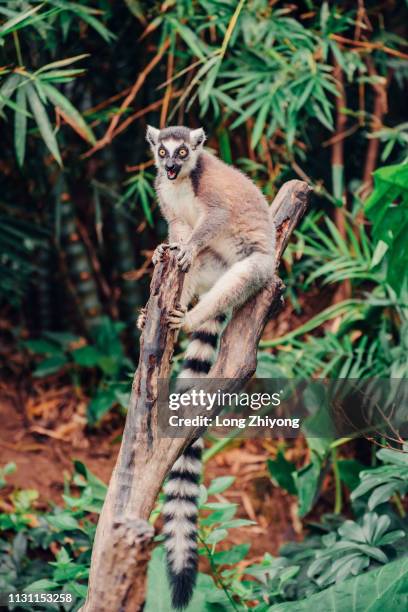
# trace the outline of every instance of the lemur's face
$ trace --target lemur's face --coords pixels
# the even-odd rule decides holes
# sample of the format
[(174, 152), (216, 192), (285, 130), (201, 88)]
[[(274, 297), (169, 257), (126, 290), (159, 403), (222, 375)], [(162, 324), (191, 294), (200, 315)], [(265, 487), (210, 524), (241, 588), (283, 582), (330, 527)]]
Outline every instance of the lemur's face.
[(182, 178), (188, 176), (196, 166), (198, 157), (202, 149), (205, 139), (204, 129), (200, 128), (195, 130), (191, 130), (182, 126), (165, 128), (161, 130), (148, 126), (146, 138), (149, 143), (155, 158), (156, 167), (166, 175), (168, 180), (175, 181), (178, 177)]

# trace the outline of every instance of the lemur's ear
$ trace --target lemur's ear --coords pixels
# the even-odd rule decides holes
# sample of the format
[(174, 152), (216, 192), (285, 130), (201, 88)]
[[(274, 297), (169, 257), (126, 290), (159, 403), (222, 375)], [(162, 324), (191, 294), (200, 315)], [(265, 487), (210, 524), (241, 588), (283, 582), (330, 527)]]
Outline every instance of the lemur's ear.
[(146, 139), (149, 144), (153, 148), (157, 145), (159, 136), (160, 130), (149, 125), (147, 127), (146, 135)]
[(194, 149), (196, 149), (202, 147), (206, 139), (206, 136), (203, 128), (197, 128), (199, 129), (191, 130), (190, 133), (190, 141), (193, 148)]

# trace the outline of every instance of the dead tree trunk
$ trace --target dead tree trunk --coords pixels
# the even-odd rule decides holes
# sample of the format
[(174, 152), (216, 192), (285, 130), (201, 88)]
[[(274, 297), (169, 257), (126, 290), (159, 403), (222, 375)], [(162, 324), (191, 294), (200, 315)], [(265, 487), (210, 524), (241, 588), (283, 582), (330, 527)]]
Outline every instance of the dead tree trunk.
[[(158, 380), (168, 378), (176, 334), (169, 330), (165, 322), (167, 314), (179, 300), (184, 276), (177, 268), (174, 256), (170, 254), (166, 260), (155, 268), (147, 310), (146, 325), (141, 339), (139, 364), (134, 379), (122, 444), (99, 521), (93, 550), (88, 595), (81, 612), (135, 612), (142, 606), (144, 594), (143, 585), (147, 555), (146, 550), (154, 531), (147, 522), (164, 479), (178, 456), (197, 434), (193, 429), (185, 439), (158, 437), (157, 425), (158, 413)], [(279, 278), (275, 277), (274, 281), (237, 311), (223, 334), (218, 359), (208, 375), (213, 379), (227, 379), (224, 391), (237, 391), (255, 372), (258, 343), (267, 320), (280, 307), (283, 286)], [(305, 182), (293, 180), (283, 185), (271, 206), (271, 214), (277, 229), (277, 265), (293, 231), (307, 208), (311, 190)]]

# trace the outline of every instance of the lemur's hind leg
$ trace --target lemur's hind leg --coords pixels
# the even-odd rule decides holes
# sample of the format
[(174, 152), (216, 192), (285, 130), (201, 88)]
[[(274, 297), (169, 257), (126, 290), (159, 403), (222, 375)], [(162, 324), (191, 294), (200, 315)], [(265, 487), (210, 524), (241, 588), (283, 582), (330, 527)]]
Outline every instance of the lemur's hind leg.
[[(207, 252), (202, 254), (194, 263), (189, 271), (185, 276), (182, 294), (178, 305), (168, 313), (167, 321), (171, 329), (179, 329), (184, 323), (187, 310), (194, 296), (199, 296), (208, 291), (224, 273), (226, 268), (221, 260), (211, 251), (207, 249)], [(213, 317), (207, 317), (208, 320)]]
[(183, 323), (187, 331), (197, 329), (203, 322), (226, 312), (230, 309), (241, 305), (267, 283), (274, 273), (274, 257), (270, 254), (255, 252), (246, 258), (235, 263), (222, 275), (218, 279), (209, 291), (203, 294), (198, 303), (185, 315)]

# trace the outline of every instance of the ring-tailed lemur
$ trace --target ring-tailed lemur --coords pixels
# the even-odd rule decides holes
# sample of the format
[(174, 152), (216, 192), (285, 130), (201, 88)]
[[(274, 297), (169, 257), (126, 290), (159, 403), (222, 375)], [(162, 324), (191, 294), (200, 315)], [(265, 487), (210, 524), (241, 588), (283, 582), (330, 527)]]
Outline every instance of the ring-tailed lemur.
[[(179, 378), (197, 378), (208, 373), (215, 357), (221, 326), (227, 311), (242, 304), (266, 284), (275, 272), (275, 229), (268, 213), (268, 205), (262, 193), (248, 177), (204, 150), (205, 133), (202, 128), (193, 130), (183, 127), (169, 127), (161, 130), (148, 126), (146, 137), (153, 152), (157, 169), (156, 190), (162, 212), (169, 225), (169, 244), (160, 244), (153, 256), (153, 262), (158, 263), (167, 248), (178, 250), (177, 258), (180, 268), (186, 272), (180, 305), (168, 317), (169, 326), (193, 332)], [(188, 604), (193, 592), (197, 570), (197, 506), (201, 468), (202, 440), (195, 440), (177, 460), (169, 475), (165, 489), (166, 499), (163, 511), (165, 522), (166, 545), (173, 604), (175, 608), (183, 608)], [(138, 321), (139, 328), (143, 327), (146, 314), (143, 310)], [(198, 302), (191, 310), (187, 309), (193, 297), (199, 297)]]

